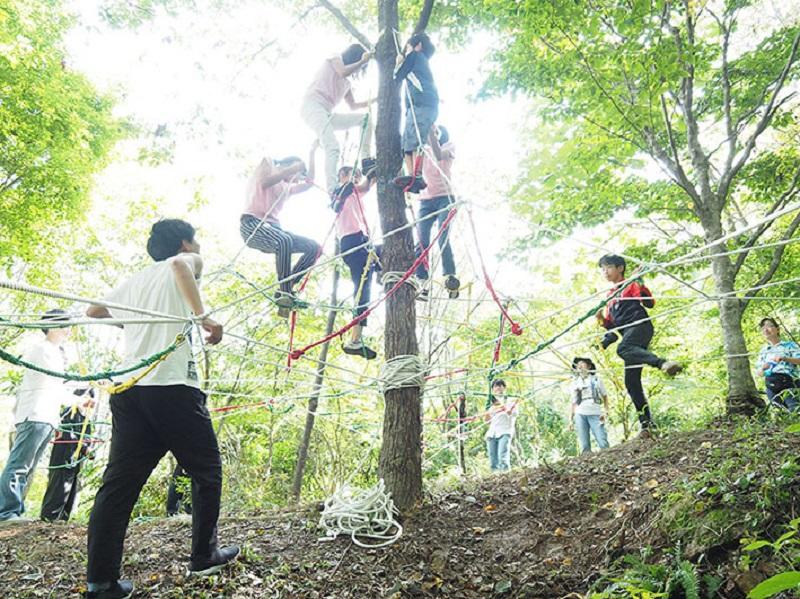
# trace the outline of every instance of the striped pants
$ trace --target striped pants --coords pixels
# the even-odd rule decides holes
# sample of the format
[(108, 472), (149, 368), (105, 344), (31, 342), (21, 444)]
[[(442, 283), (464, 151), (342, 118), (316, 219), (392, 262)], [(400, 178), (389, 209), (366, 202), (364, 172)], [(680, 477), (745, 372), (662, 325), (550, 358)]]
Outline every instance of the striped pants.
[[(290, 293), (294, 284), (298, 278), (297, 273), (303, 272), (314, 264), (320, 250), (319, 244), (311, 239), (296, 235), (282, 229), (279, 224), (263, 222), (258, 218), (249, 214), (242, 214), (240, 221), (240, 233), (247, 246), (265, 253), (276, 254), (276, 268), (281, 292)], [(291, 257), (292, 253), (303, 253), (292, 269), (291, 263)]]

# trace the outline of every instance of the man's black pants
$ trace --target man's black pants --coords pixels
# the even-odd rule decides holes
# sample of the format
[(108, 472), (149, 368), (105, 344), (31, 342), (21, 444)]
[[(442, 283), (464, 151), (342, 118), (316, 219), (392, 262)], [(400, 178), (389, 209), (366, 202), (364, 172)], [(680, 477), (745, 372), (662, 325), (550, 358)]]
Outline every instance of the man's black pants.
[(91, 514), (88, 533), (88, 582), (100, 583), (119, 580), (124, 539), (130, 515), (143, 486), (160, 459), (169, 451), (192, 479), (193, 524), (192, 529), (192, 558), (200, 558), (210, 555), (217, 547), (217, 522), (219, 513), (222, 478), (221, 461), (217, 441), (205, 403), (205, 396), (200, 390), (183, 385), (168, 386), (135, 386), (129, 390), (111, 397), (112, 433), (109, 461)]
[(617, 349), (618, 356), (624, 360), (625, 372), (624, 380), (626, 389), (636, 409), (642, 429), (648, 429), (652, 424), (652, 418), (642, 384), (642, 375), (643, 365), (649, 365), (659, 369), (665, 361), (647, 349), (654, 333), (653, 325), (649, 320), (622, 330), (622, 338)]

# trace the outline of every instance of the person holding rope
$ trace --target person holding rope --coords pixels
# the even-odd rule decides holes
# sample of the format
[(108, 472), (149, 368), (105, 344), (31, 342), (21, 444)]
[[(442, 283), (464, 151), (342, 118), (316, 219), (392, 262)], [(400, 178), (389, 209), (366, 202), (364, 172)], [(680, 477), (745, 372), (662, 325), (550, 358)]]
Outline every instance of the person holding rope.
[(66, 407), (61, 413), (61, 419), (50, 456), (48, 482), (42, 503), (40, 516), (43, 521), (68, 521), (75, 505), (79, 490), (79, 478), (82, 462), (89, 457), (92, 448), (91, 437), (93, 429), (89, 421), (91, 413), (96, 404), (94, 390), (90, 388), (80, 388), (73, 393), (81, 398), (74, 406)]
[[(72, 405), (73, 399), (60, 378), (31, 370), (26, 370), (17, 391), (14, 409), (15, 437), (5, 466), (0, 477), (0, 524), (13, 524), (30, 521), (23, 517), (25, 510), (24, 501), (38, 463), (44, 453), (59, 422), (61, 405)], [(24, 360), (50, 371), (64, 371), (66, 363), (63, 345), (70, 335), (70, 328), (49, 328), (41, 328), (44, 338), (25, 353)], [(52, 308), (42, 316), (41, 321), (68, 321), (66, 311)]]
[(337, 185), (337, 171), (341, 150), (334, 131), (359, 127), (367, 120), (360, 142), (361, 158), (368, 159), (371, 154), (372, 126), (368, 114), (363, 112), (343, 114), (333, 112), (336, 106), (344, 99), (352, 111), (368, 108), (369, 102), (356, 102), (352, 93), (350, 79), (363, 73), (372, 55), (361, 44), (352, 44), (342, 54), (327, 59), (317, 72), (302, 101), (301, 116), (319, 139), (325, 155), (326, 188), (329, 194), (333, 193)]
[(430, 66), (429, 61), (435, 51), (435, 47), (426, 33), (417, 33), (410, 38), (403, 54), (398, 54), (394, 80), (398, 82), (406, 81), (405, 102), (406, 106), (405, 123), (402, 138), (406, 175), (397, 177), (394, 181), (395, 185), (411, 193), (418, 193), (427, 186), (421, 170), (420, 150), (428, 141), (432, 128), (438, 117), (439, 96)]
[(640, 438), (651, 438), (652, 418), (642, 383), (642, 371), (645, 364), (661, 370), (670, 376), (677, 374), (683, 368), (677, 362), (664, 359), (647, 350), (654, 333), (653, 325), (646, 310), (654, 307), (655, 302), (649, 289), (638, 279), (625, 283), (626, 260), (620, 255), (607, 254), (600, 258), (598, 263), (603, 275), (613, 286), (608, 294), (611, 298), (603, 309), (598, 310), (596, 316), (600, 324), (608, 331), (603, 338), (601, 346), (605, 350), (619, 339), (618, 329), (623, 337), (617, 349), (617, 355), (624, 360), (625, 371), (624, 380), (626, 389), (635, 407), (641, 427)]
[[(448, 208), (455, 202), (450, 181), (452, 165), (455, 158), (455, 148), (445, 127), (434, 125), (431, 131), (430, 144), (434, 160), (427, 156), (422, 157), (422, 176), (427, 185), (419, 197), (418, 225), (419, 243), (417, 250), (418, 257), (422, 250), (430, 245), (431, 232), (435, 222), (440, 229), (448, 214)], [(445, 278), (445, 286), (451, 299), (456, 299), (459, 295), (460, 282), (456, 276), (456, 268), (449, 239), (449, 231), (445, 231), (439, 238), (443, 274)], [(423, 281), (428, 280), (429, 274), (425, 260), (417, 267), (416, 276)], [(427, 287), (420, 294), (420, 299), (427, 299)]]
[(759, 327), (767, 342), (760, 350), (756, 364), (757, 370), (764, 376), (767, 396), (770, 403), (785, 408), (790, 411), (796, 411), (800, 405), (797, 395), (800, 384), (800, 346), (794, 341), (781, 341), (780, 328), (776, 320), (771, 317), (765, 317), (759, 322)]
[(492, 382), (491, 391), (491, 405), (484, 418), (490, 423), (485, 436), (491, 471), (493, 472), (510, 470), (510, 445), (514, 434), (516, 418), (518, 414), (518, 401), (507, 398), (506, 393), (507, 385), (503, 379), (496, 379)]
[[(336, 233), (339, 241), (339, 250), (349, 270), (354, 287), (355, 316), (358, 317), (365, 312), (370, 302), (371, 296), (372, 275), (379, 266), (379, 253), (377, 248), (371, 248), (361, 197), (369, 191), (375, 179), (375, 168), (369, 171), (365, 181), (361, 183), (361, 173), (348, 165), (339, 169), (339, 185), (335, 192), (332, 206), (337, 215), (335, 222)], [(368, 360), (376, 359), (377, 353), (363, 342), (363, 330), (367, 324), (366, 318), (351, 328), (351, 338), (343, 345), (343, 351), (347, 354), (360, 356)]]
[[(290, 196), (306, 191), (314, 185), (315, 153), (319, 143), (315, 142), (310, 151), (308, 171), (302, 159), (293, 156), (274, 161), (267, 157), (263, 158), (248, 182), (245, 208), (240, 218), (240, 233), (247, 246), (265, 253), (275, 254), (277, 275), (280, 282), (275, 298), (279, 309), (279, 315), (285, 318), (289, 316), (291, 310), (299, 305), (293, 291), (294, 284), (300, 279), (301, 274), (313, 265), (321, 250), (320, 245), (314, 240), (286, 231), (281, 227), (278, 217), (285, 203)], [(292, 268), (291, 259), (293, 253), (301, 253), (300, 257)]]
[(581, 453), (591, 452), (590, 431), (600, 449), (605, 449), (609, 447), (605, 425), (605, 415), (608, 411), (608, 395), (602, 381), (596, 374), (596, 367), (591, 359), (587, 358), (575, 357), (571, 365), (575, 375), (570, 388), (572, 400), (571, 405), (571, 420), (570, 429), (576, 431)]
[[(190, 343), (184, 342), (127, 390), (111, 395), (112, 432), (108, 463), (91, 513), (88, 530), (87, 599), (121, 599), (132, 595), (133, 583), (119, 579), (124, 540), (132, 510), (146, 481), (163, 456), (170, 451), (192, 479), (192, 547), (188, 575), (206, 576), (216, 573), (238, 556), (239, 546), (218, 547), (217, 530), (222, 482), (222, 464), (216, 436), (199, 381)], [(188, 320), (194, 315), (198, 325), (207, 333), (206, 342), (215, 346), (223, 337), (223, 327), (207, 316), (198, 286), (203, 264), (192, 225), (179, 219), (165, 219), (153, 224), (146, 249), (155, 263), (133, 275), (108, 295), (107, 302), (169, 314)], [(186, 321), (177, 320), (169, 323), (124, 325), (125, 363), (136, 364), (169, 346), (186, 333)], [(97, 318), (127, 318), (133, 312), (94, 304), (87, 309), (87, 316)]]

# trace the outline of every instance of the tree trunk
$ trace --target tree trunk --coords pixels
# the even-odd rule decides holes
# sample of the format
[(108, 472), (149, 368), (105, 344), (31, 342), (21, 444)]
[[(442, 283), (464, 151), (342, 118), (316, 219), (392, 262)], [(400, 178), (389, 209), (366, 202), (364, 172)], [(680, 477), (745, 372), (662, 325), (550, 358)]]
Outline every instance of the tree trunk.
[[(319, 398), (321, 392), (330, 340), (327, 340), (321, 347), (314, 384), (314, 391), (309, 400), (304, 430), (298, 450), (298, 455), (292, 483), (292, 497), (295, 502), (299, 502), (311, 435), (314, 427)], [(334, 328), (337, 311), (336, 309), (339, 278), (339, 271), (337, 267), (334, 270), (332, 290), (330, 302), (331, 306), (327, 319), (325, 336), (330, 335)], [(338, 241), (336, 247), (336, 253), (339, 253)]]
[[(731, 298), (718, 300), (723, 347), (726, 357), (726, 365), (728, 377), (728, 388), (726, 400), (726, 406), (728, 414), (737, 414), (752, 415), (757, 410), (765, 406), (757, 391), (750, 369), (750, 362), (742, 328), (743, 304), (733, 294), (735, 287), (735, 277), (732, 264), (729, 256), (716, 256), (711, 259), (713, 278), (717, 295)], [(701, 218), (707, 241), (711, 242), (724, 236), (719, 215)], [(709, 249), (710, 253), (717, 254), (727, 250), (727, 244), (720, 244)]]
[[(400, 106), (399, 87), (393, 80), (396, 51), (392, 32), (399, 29), (397, 0), (379, 0), (379, 29), (382, 33), (376, 48), (376, 57), (379, 68), (378, 116), (376, 126), (376, 139), (378, 176), (377, 193), (382, 228), (385, 233), (407, 225), (404, 194), (391, 183), (398, 173), (402, 162), (400, 139)], [(421, 446), (422, 421), (419, 387), (410, 387), (385, 392), (384, 426), (379, 466), (379, 472), (399, 509), (408, 510), (422, 497)], [(385, 356), (387, 360), (399, 355), (417, 355), (415, 295), (410, 285), (403, 285), (386, 301)], [(386, 237), (383, 249), (382, 262), (385, 271), (406, 272), (414, 260), (414, 247), (411, 229)]]

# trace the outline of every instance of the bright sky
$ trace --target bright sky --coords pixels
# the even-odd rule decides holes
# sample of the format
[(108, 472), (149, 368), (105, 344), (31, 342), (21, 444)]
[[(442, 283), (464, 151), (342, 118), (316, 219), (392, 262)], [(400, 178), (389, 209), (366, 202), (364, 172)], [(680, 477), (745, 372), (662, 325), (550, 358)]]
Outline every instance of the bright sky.
[[(237, 225), (248, 172), (262, 156), (307, 155), (314, 136), (298, 116), (301, 98), (320, 62), (353, 42), (347, 35), (319, 24), (313, 14), (292, 30), (295, 19), (263, 2), (248, 2), (223, 14), (184, 12), (175, 17), (160, 15), (138, 31), (110, 30), (98, 17), (95, 1), (75, 0), (84, 27), (75, 28), (68, 41), (72, 67), (85, 72), (100, 89), (113, 90), (121, 97), (118, 111), (154, 133), (161, 124), (175, 137), (174, 161), (158, 168), (143, 167), (131, 160), (132, 145), (122, 144), (117, 160), (99, 178), (96, 193), (96, 211), (108, 214), (108, 197), (118, 206), (145, 197), (163, 197), (163, 216), (186, 215), (201, 229), (201, 241), (210, 269), (228, 260), (242, 245)], [(485, 54), (492, 41), (486, 35), (475, 40), (468, 53), (450, 51), (441, 43), (432, 64), (442, 99), (440, 122), (448, 127), (459, 154), (454, 167), (454, 182), (462, 196), (476, 202), (482, 249), (494, 271), (498, 268), (494, 259), (516, 227), (504, 199), (504, 192), (514, 181), (519, 160), (516, 136), (526, 113), (526, 101), (503, 98), (475, 103), (469, 99), (479, 89)], [(295, 197), (285, 206), (281, 219), (285, 229), (322, 240), (334, 218), (324, 194), (317, 189)], [(377, 67), (372, 63), (366, 75), (354, 85), (357, 100), (377, 95)], [(469, 236), (463, 216), (456, 224), (456, 251), (464, 257)], [(208, 200), (206, 206), (187, 212), (197, 192)], [(368, 201), (374, 227), (378, 229), (375, 201)], [(319, 151), (317, 182), (322, 182), (323, 157)], [(516, 286), (520, 277), (509, 273), (505, 282)], [(278, 41), (262, 52), (258, 51), (277, 37)], [(114, 210), (121, 220), (126, 211)]]

